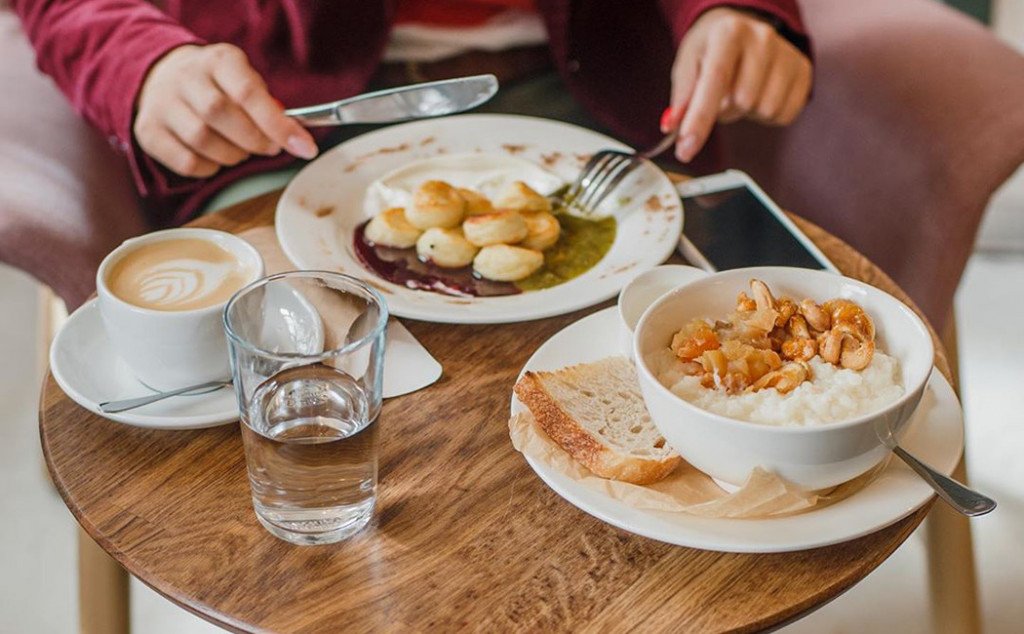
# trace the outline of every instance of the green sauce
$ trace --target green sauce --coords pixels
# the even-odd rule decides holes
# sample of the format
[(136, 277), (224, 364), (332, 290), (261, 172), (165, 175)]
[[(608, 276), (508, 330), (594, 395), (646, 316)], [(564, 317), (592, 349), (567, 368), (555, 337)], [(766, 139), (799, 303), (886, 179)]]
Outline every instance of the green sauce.
[(580, 275), (590, 269), (602, 259), (612, 246), (616, 233), (616, 222), (614, 217), (607, 217), (595, 220), (586, 219), (564, 213), (556, 214), (561, 227), (561, 234), (556, 244), (544, 252), (545, 260), (544, 266), (532, 275), (515, 283), (517, 287), (524, 291), (545, 289), (561, 284)]

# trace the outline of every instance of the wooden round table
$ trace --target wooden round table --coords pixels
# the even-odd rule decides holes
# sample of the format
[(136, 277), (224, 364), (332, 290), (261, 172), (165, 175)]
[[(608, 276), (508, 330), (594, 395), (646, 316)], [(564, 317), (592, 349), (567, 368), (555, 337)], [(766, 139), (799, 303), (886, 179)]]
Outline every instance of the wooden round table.
[[(260, 526), (253, 513), (238, 425), (199, 431), (152, 431), (113, 423), (78, 406), (48, 376), (40, 402), (40, 433), (47, 464), (64, 501), (90, 536), (129, 572), (178, 605), (225, 628), (238, 631), (447, 631), (469, 627), (493, 631), (532, 630), (752, 631), (773, 627), (801, 616), (842, 593), (884, 561), (922, 521), (931, 504), (889, 527), (849, 543), (802, 552), (765, 555), (724, 554), (672, 546), (623, 532), (576, 509), (544, 485), (510, 444), (507, 427), (509, 402), (516, 375), (537, 346), (563, 327), (600, 307), (551, 319), (510, 325), (458, 326), (406, 321), (406, 325), (445, 367), (441, 381), (422, 391), (385, 402), (382, 414), (381, 486), (377, 516), (366, 530), (344, 543), (320, 547), (297, 547), (275, 539)], [(889, 278), (848, 246), (813, 225), (795, 219), (843, 272), (907, 299)], [(272, 224), (277, 194), (269, 194), (197, 221), (193, 224), (236, 232)], [(937, 366), (950, 377), (944, 355), (937, 352)]]

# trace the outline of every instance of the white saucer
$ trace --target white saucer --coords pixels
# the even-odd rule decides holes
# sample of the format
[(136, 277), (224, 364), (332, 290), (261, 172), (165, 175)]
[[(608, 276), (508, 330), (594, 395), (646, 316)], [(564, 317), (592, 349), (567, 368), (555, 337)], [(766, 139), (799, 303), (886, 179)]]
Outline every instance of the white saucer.
[(201, 395), (173, 397), (132, 410), (115, 414), (102, 413), (97, 404), (101, 402), (141, 396), (153, 392), (135, 378), (125, 363), (114, 351), (101, 322), (97, 302), (94, 298), (82, 306), (71, 315), (52, 343), (50, 351), (50, 368), (59, 386), (73, 400), (84, 408), (113, 421), (146, 428), (170, 430), (198, 429), (220, 425), (238, 420), (239, 414), (235, 395), (230, 386)]
[[(786, 552), (820, 547), (850, 540), (872, 533), (909, 515), (926, 503), (933, 495), (931, 488), (903, 463), (894, 459), (867, 487), (846, 499), (826, 507), (787, 517), (757, 520), (703, 518), (682, 513), (659, 512), (637, 509), (580, 484), (540, 463), (526, 458), (531, 467), (556, 493), (585, 512), (622, 529), (643, 536), (678, 545), (717, 551), (753, 553)], [(963, 451), (963, 423), (960, 405), (949, 383), (934, 369), (921, 404), (913, 416), (902, 445), (906, 450), (943, 473), (951, 474)], [(554, 370), (571, 364), (589, 362), (621, 353), (619, 346), (619, 324), (616, 308), (612, 307), (598, 312), (570, 325), (553, 336), (537, 350), (522, 370)], [(524, 411), (525, 407), (513, 396), (512, 413)]]

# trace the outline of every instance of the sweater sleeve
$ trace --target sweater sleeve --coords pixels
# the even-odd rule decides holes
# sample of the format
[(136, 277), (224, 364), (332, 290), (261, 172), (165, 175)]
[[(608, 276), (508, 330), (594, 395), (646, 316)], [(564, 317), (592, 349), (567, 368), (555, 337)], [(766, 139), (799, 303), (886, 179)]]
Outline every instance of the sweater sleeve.
[(39, 69), (52, 78), (76, 111), (108, 138), (115, 149), (128, 156), (137, 188), (145, 195), (156, 181), (164, 181), (154, 171), (156, 167), (133, 142), (132, 131), (136, 98), (149, 68), (168, 51), (183, 44), (202, 44), (202, 40), (145, 0), (13, 0), (12, 4), (35, 50)]
[(722, 6), (748, 10), (770, 18), (779, 33), (810, 58), (812, 54), (810, 42), (803, 24), (796, 0), (659, 0), (671, 27), (675, 45), (678, 47), (683, 38), (697, 18), (709, 9)]

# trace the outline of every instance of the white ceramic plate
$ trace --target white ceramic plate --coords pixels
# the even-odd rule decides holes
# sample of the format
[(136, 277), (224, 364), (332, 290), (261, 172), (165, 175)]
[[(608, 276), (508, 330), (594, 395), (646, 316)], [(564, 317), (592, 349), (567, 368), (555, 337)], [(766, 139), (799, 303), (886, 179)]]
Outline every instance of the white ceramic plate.
[[(717, 551), (756, 553), (784, 552), (814, 548), (851, 540), (874, 532), (907, 516), (925, 504), (933, 495), (931, 488), (901, 462), (895, 459), (865, 488), (848, 498), (827, 507), (788, 517), (758, 520), (704, 518), (680, 513), (658, 512), (637, 509), (581, 485), (558, 472), (527, 458), (531, 467), (556, 493), (585, 512), (629, 532), (677, 545)], [(963, 450), (963, 425), (960, 405), (950, 385), (937, 370), (933, 370), (921, 404), (911, 420), (903, 445), (909, 452), (944, 473), (951, 473)], [(571, 364), (589, 362), (619, 353), (618, 316), (614, 307), (596, 313), (566, 327), (541, 346), (522, 370), (554, 370)], [(512, 413), (523, 411), (525, 407), (513, 396)]]
[(153, 392), (136, 379), (125, 363), (115, 352), (101, 322), (97, 301), (93, 299), (74, 312), (54, 339), (50, 351), (50, 368), (59, 386), (70, 398), (83, 407), (99, 415), (114, 421), (146, 428), (172, 430), (195, 429), (216, 426), (238, 420), (239, 414), (235, 395), (230, 386), (200, 395), (174, 397), (121, 413), (109, 414), (100, 411), (97, 403), (146, 395)]
[(408, 318), (447, 323), (502, 323), (544, 318), (577, 310), (611, 298), (635, 275), (661, 263), (673, 252), (682, 229), (683, 216), (679, 198), (667, 176), (650, 164), (636, 171), (602, 204), (603, 210), (614, 210), (618, 223), (616, 240), (607, 255), (590, 270), (576, 278), (554, 288), (501, 297), (455, 297), (393, 285), (366, 270), (356, 257), (351, 243), (354, 228), (369, 217), (363, 206), (365, 193), (374, 180), (413, 161), (439, 155), (474, 153), (515, 156), (538, 164), (568, 183), (574, 180), (590, 153), (607, 148), (626, 150), (630, 149), (610, 138), (576, 126), (538, 118), (504, 115), (465, 115), (392, 126), (355, 138), (334, 148), (304, 168), (290, 183), (278, 203), (275, 223), (280, 244), (297, 268), (341, 271), (366, 279), (383, 291), (393, 314)]

